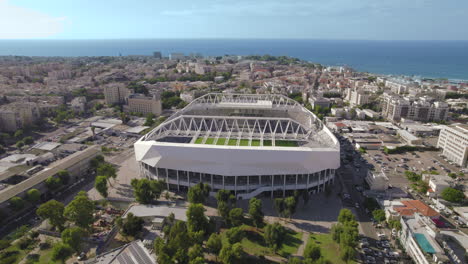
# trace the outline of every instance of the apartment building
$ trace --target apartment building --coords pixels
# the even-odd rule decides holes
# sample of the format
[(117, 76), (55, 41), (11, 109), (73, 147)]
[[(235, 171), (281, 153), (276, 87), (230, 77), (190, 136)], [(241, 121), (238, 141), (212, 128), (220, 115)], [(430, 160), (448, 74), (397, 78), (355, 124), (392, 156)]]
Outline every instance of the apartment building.
[(6, 132), (14, 132), (19, 129), (33, 125), (40, 117), (40, 112), (38, 107), (36, 103), (32, 102), (17, 102), (15, 103), (11, 103), (0, 107), (0, 130)]
[(124, 103), (129, 94), (129, 91), (125, 86), (121, 85), (110, 85), (112, 86), (108, 86), (104, 87), (104, 91), (105, 101), (107, 105), (118, 104)]
[(155, 95), (154, 94), (151, 98), (150, 96), (145, 96), (141, 94), (133, 94), (128, 97), (126, 106), (124, 106), (125, 111), (129, 112), (133, 112), (145, 114), (153, 114), (157, 116), (161, 115), (162, 111), (162, 104), (160, 99)]
[(346, 92), (347, 92), (346, 96), (346, 100), (349, 102), (351, 107), (362, 105), (369, 103), (369, 98), (370, 96), (368, 92), (363, 90), (353, 90), (349, 88), (348, 88)]
[(442, 154), (448, 159), (458, 165), (464, 168), (468, 166), (467, 160), (468, 154), (468, 125), (464, 124), (457, 124), (450, 126), (445, 126), (440, 132), (437, 146), (443, 149)]
[(384, 99), (382, 105), (382, 115), (390, 121), (397, 122), (401, 120), (402, 118), (417, 121), (429, 122), (432, 121), (442, 121), (447, 119), (449, 110), (448, 104), (436, 101), (430, 97), (412, 98), (403, 97), (393, 94), (384, 94)]
[(408, 254), (416, 264), (439, 264), (450, 263), (444, 251), (439, 244), (436, 239), (438, 231), (432, 219), (423, 215), (415, 212), (413, 215), (401, 217), (400, 221), (402, 228), (400, 234), (400, 242), (403, 246)]

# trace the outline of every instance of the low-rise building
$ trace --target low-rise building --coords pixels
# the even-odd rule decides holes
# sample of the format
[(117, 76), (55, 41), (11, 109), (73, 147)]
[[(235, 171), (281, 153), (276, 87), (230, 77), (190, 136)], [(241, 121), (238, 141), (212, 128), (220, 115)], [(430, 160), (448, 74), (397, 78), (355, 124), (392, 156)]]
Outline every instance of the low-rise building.
[(409, 145), (421, 145), (422, 143), (422, 139), (418, 137), (417, 137), (405, 130), (398, 130), (397, 133), (398, 135), (403, 141), (404, 142)]
[(157, 116), (161, 115), (162, 111), (162, 105), (161, 101), (158, 97), (154, 95), (151, 97), (145, 96), (141, 94), (133, 94), (128, 97), (127, 104), (124, 108), (125, 111), (146, 114), (153, 114)]
[(318, 106), (322, 107), (323, 108), (329, 108), (331, 104), (330, 100), (326, 98), (314, 96), (313, 95), (310, 99), (309, 97), (309, 102), (314, 109)]
[(367, 176), (366, 176), (365, 180), (369, 186), (370, 190), (377, 191), (384, 191), (388, 188), (389, 184), (389, 180), (384, 171), (378, 172), (368, 170)]
[(99, 255), (92, 259), (88, 260), (83, 263), (87, 264), (156, 264), (155, 257), (151, 255), (144, 245), (140, 240), (136, 240), (130, 243)]

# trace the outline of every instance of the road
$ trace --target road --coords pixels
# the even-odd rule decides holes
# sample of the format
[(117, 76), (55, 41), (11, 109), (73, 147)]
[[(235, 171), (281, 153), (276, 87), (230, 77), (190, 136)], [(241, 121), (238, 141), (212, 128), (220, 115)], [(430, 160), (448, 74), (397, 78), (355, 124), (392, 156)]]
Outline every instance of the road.
[[(0, 229), (0, 237), (7, 235), (18, 228), (24, 225), (27, 225), (32, 227), (36, 227), (40, 225), (40, 221), (35, 220), (39, 217), (35, 213), (37, 206), (29, 210), (26, 210), (23, 214), (15, 218), (15, 220), (8, 223), (2, 225)], [(94, 188), (94, 175), (87, 175), (81, 179), (83, 180), (74, 185), (69, 187), (52, 199), (54, 199), (61, 202), (65, 205), (72, 201), (79, 191), (88, 191)], [(129, 148), (114, 156), (110, 157), (107, 161), (114, 164), (119, 166), (134, 155), (133, 148)]]

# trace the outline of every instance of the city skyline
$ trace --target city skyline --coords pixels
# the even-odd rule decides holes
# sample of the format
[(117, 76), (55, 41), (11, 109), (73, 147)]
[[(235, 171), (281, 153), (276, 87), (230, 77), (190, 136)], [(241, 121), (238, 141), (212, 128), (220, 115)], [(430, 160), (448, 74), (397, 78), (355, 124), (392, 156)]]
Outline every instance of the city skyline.
[(235, 2), (202, 0), (196, 4), (186, 1), (163, 2), (142, 0), (129, 2), (124, 0), (94, 2), (86, 0), (73, 3), (55, 0), (40, 1), (24, 0), (0, 0), (0, 22), (3, 26), (0, 39), (91, 39), (182, 38), (220, 38), (329, 39), (396, 40), (468, 40), (468, 22), (464, 17), (468, 8), (468, 3), (460, 0), (451, 0), (443, 2), (432, 0), (419, 0), (408, 2), (400, 0), (395, 0), (379, 3), (367, 0), (357, 3), (346, 0), (336, 0), (324, 2), (314, 1), (297, 1), (293, 3), (277, 1), (258, 1), (254, 3), (242, 0)]

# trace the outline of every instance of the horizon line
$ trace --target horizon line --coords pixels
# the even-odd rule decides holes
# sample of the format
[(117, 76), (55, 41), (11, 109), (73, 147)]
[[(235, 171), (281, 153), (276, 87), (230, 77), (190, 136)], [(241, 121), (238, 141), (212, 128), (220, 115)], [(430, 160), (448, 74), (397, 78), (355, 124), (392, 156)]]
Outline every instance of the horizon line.
[(468, 42), (468, 39), (449, 39), (445, 40), (435, 39), (340, 39), (322, 38), (324, 39), (316, 38), (245, 38), (241, 37), (237, 38), (233, 37), (225, 38), (205, 37), (207, 38), (20, 38), (14, 39), (6, 38), (4, 39), (0, 38), (0, 41), (95, 41), (102, 40), (100, 41), (113, 40), (273, 40), (277, 41), (286, 40), (284, 41), (293, 40), (303, 40), (326, 41), (375, 41), (404, 42), (429, 42), (427, 41), (436, 42)]

